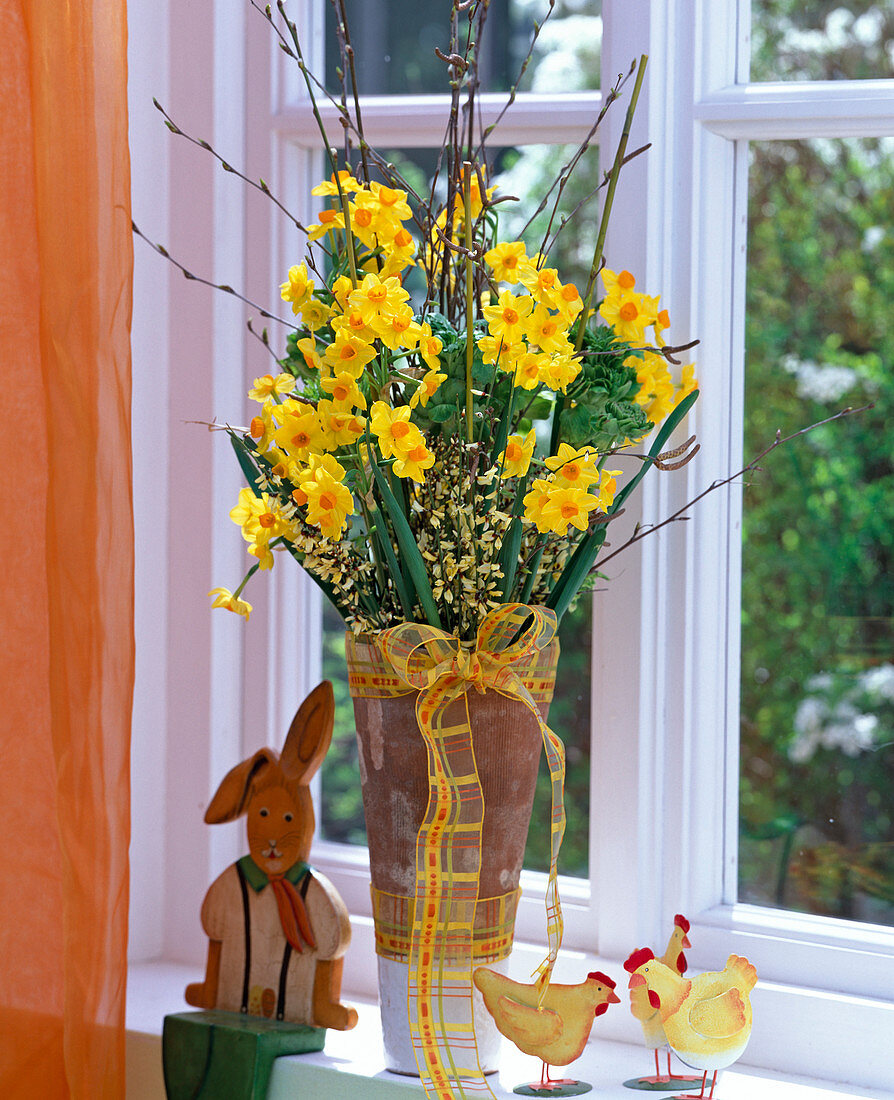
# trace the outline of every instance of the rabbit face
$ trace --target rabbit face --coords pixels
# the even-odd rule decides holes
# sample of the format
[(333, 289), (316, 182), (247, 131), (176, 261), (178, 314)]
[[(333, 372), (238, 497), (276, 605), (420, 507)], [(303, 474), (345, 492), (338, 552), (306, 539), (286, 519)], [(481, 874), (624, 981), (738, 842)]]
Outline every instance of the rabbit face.
[(314, 829), (313, 808), (308, 788), (299, 788), (296, 799), (281, 785), (270, 785), (253, 794), (248, 810), (247, 831), (250, 854), (255, 863), (269, 876), (283, 875), (294, 863), (308, 858)]

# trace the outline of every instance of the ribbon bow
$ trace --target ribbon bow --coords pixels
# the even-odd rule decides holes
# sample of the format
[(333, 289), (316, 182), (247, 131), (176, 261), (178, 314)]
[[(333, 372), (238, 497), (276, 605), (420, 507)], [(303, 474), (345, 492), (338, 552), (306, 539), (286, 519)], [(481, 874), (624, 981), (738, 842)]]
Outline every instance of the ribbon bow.
[[(494, 1096), (481, 1071), (471, 1019), (458, 1023), (446, 1020), (443, 1006), (471, 999), (471, 944), (479, 884), (484, 801), (474, 753), (466, 694), (470, 687), (482, 694), (489, 688), (523, 703), (537, 719), (550, 769), (552, 789), (551, 858), (547, 898), (548, 955), (537, 969), (540, 1003), (545, 996), (561, 940), (563, 926), (557, 884), (557, 860), (565, 825), (563, 798), (564, 750), (561, 740), (545, 725), (535, 703), (514, 667), (551, 643), (556, 631), (556, 614), (547, 608), (507, 603), (490, 612), (479, 626), (474, 650), (467, 649), (456, 636), (423, 624), (405, 623), (382, 632), (377, 640), (400, 681), (418, 693), (415, 706), (418, 725), (427, 746), (429, 762), (429, 805), (417, 837), (415, 913), (409, 967), (408, 1019), (419, 1071), (427, 1095), (446, 1100), (453, 1098), (452, 1079), (464, 1098), (470, 1090)], [(469, 948), (459, 954), (468, 960), (460, 967), (451, 965), (444, 950), (449, 935), (450, 943)], [(447, 725), (447, 708), (460, 697), (464, 703), (461, 719)], [(459, 1053), (474, 1050), (475, 1066), (459, 1065)], [(440, 983), (441, 997), (434, 995), (435, 975)]]

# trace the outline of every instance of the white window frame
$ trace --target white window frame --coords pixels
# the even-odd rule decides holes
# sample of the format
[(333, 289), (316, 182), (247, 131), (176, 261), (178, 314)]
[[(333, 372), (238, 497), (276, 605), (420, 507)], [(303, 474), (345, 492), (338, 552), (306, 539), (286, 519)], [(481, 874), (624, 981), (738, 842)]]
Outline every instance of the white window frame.
[[(614, 970), (634, 946), (661, 943), (673, 912), (691, 916), (694, 966), (721, 967), (730, 950), (749, 955), (760, 972), (752, 1062), (883, 1087), (892, 1081), (882, 1042), (894, 1023), (894, 934), (882, 929), (735, 904), (738, 778), (738, 577), (741, 494), (734, 488), (703, 501), (694, 518), (627, 552), (595, 604), (589, 882), (565, 880), (566, 942), (575, 965), (592, 955)], [(280, 743), (296, 701), (320, 678), (320, 628), (318, 591), (299, 571), (280, 565), (248, 593), (256, 608), (248, 630), (236, 616), (209, 615), (205, 591), (241, 577), (243, 547), (225, 517), (241, 481), (225, 442), (181, 421), (247, 413), (244, 384), (266, 367), (232, 302), (188, 287), (138, 240), (134, 337), (138, 667), (135, 712), (132, 958), (202, 965), (206, 946), (197, 917), (207, 883), (244, 849), (242, 823), (207, 829), (200, 817), (223, 772), (260, 745)], [(641, 518), (654, 522), (741, 461), (746, 160), (744, 142), (751, 139), (894, 134), (894, 82), (746, 85), (735, 80), (748, 69), (748, 0), (604, 0), (603, 72), (608, 80), (645, 51), (651, 59), (632, 144), (653, 140), (651, 153), (627, 166), (617, 197), (606, 254), (663, 295), (681, 340), (696, 334), (702, 395), (692, 421), (703, 449), (684, 474), (645, 479)], [(148, 100), (156, 94), (183, 126), (255, 176), (263, 174), (300, 218), (310, 216), (309, 191), (319, 174), (317, 133), (299, 84), (255, 11), (216, 4), (210, 16), (172, 0), (130, 0), (134, 217), (190, 267), (266, 301), (302, 243), (269, 205), (163, 129)], [(594, 95), (519, 97), (497, 135), (501, 143), (566, 142), (583, 135), (598, 111), (601, 97)], [(372, 992), (375, 975), (365, 853), (318, 841), (313, 860), (336, 880), (356, 918), (349, 987)], [(425, 145), (440, 134), (438, 97), (364, 99), (366, 135), (376, 144)], [(543, 939), (542, 876), (527, 875), (518, 938)], [(321, 59), (321, 0), (291, 4), (312, 62)], [(616, 107), (607, 117), (602, 139), (612, 151), (624, 115)], [(635, 1038), (617, 1013), (602, 1032)], [(500, 97), (486, 96), (484, 111), (495, 111)], [(629, 689), (631, 669), (639, 671), (639, 690)]]

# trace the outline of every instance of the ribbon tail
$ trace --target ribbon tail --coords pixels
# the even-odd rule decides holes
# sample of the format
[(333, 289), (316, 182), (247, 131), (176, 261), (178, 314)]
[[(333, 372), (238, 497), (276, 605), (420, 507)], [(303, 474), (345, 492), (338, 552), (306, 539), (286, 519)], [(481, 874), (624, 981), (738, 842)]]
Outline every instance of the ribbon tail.
[[(473, 1094), (495, 1097), (481, 1070), (473, 1024), (471, 972), (472, 941), (479, 882), (484, 805), (483, 794), (475, 762), (466, 692), (454, 682), (421, 692), (417, 701), (417, 720), (429, 754), (429, 805), (417, 838), (416, 863), (416, 900), (409, 973), (408, 1014), (416, 1058), (426, 1095), (446, 1100)], [(446, 708), (461, 696), (463, 717), (452, 725), (445, 725)], [(466, 1056), (474, 1051), (474, 1065)], [(465, 1012), (455, 1011), (465, 1003)]]

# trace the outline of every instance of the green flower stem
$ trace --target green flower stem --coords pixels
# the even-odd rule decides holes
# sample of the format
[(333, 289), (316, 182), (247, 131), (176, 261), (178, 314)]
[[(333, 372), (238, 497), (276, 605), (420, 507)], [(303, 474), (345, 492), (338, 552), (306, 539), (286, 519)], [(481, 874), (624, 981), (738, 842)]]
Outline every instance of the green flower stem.
[(587, 283), (575, 347), (575, 352), (580, 352), (588, 322), (597, 277), (602, 265), (602, 252), (604, 245), (615, 192), (626, 151), (627, 145), (649, 55), (641, 55), (635, 82), (610, 177), (605, 199), (592, 263)]
[(233, 593), (233, 598), (238, 598), (241, 594), (250, 578), (257, 572), (260, 567), (260, 562), (258, 562), (248, 570), (238, 587)]
[(469, 444), (474, 442), (472, 370), (474, 350), (474, 293), (472, 247), (473, 243), (471, 201), (471, 184), (472, 164), (467, 161), (463, 164), (464, 202), (464, 232), (466, 252), (466, 305), (467, 325), (466, 348), (466, 433)]

